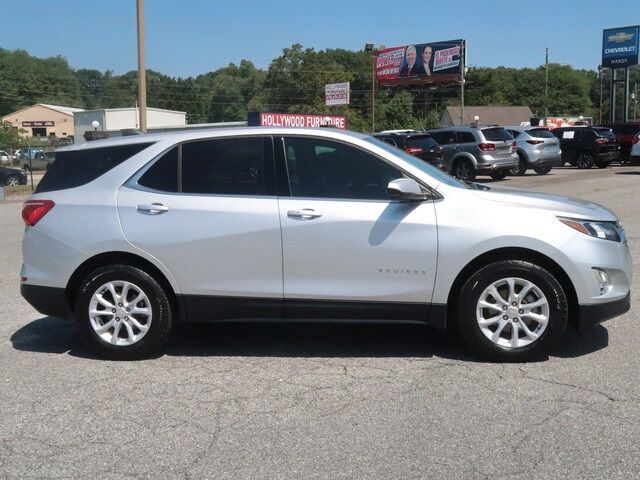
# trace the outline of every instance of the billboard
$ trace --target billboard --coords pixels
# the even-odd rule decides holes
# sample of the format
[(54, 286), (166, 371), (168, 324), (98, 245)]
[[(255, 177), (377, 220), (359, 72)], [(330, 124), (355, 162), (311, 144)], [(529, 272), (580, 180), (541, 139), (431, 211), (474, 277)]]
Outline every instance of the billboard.
[(297, 114), (291, 113), (275, 113), (249, 112), (247, 126), (264, 126), (287, 127), (305, 128), (328, 127), (343, 129), (348, 129), (347, 117), (338, 115)]
[(350, 82), (345, 82), (343, 83), (339, 83), (329, 84), (325, 85), (325, 104), (329, 106), (336, 105), (348, 105), (350, 102)]
[(612, 68), (624, 68), (638, 64), (639, 30), (640, 26), (625, 27), (603, 30), (602, 66)]
[(464, 39), (449, 41), (407, 45), (382, 49), (377, 53), (375, 74), (380, 84), (384, 86), (432, 83), (442, 83), (460, 81), (462, 70), (464, 65), (463, 56)]

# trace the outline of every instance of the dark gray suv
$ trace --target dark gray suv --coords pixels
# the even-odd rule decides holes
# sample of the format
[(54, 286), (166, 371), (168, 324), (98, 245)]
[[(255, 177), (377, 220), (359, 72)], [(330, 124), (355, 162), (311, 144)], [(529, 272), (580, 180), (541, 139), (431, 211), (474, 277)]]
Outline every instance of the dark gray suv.
[(487, 175), (496, 180), (504, 179), (512, 168), (518, 165), (518, 156), (516, 152), (516, 145), (512, 136), (505, 128), (498, 126), (458, 126), (435, 129), (428, 131), (443, 149), (443, 161), (445, 170), (454, 176), (462, 180), (470, 181), (475, 179), (476, 175)]

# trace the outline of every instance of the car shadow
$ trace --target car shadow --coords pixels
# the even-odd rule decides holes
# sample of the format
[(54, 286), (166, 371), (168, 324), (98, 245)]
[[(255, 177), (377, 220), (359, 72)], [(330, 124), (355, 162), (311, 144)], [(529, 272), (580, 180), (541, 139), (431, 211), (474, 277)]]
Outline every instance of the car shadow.
[[(169, 342), (157, 356), (237, 356), (260, 357), (417, 357), (422, 358), (437, 357), (467, 362), (483, 362), (475, 355), (455, 336), (416, 324), (390, 323), (290, 323), (237, 322), (233, 323), (197, 324), (182, 324), (175, 329)], [(56, 354), (67, 354), (82, 358), (98, 358), (85, 348), (78, 335), (74, 324), (68, 320), (45, 316), (22, 327), (11, 336), (10, 340), (14, 348), (21, 351)], [(579, 334), (569, 326), (559, 346), (551, 355), (563, 358), (574, 358), (590, 354), (608, 346), (608, 332), (603, 326), (598, 325), (585, 334)]]
[(615, 175), (640, 175), (640, 171), (623, 171), (621, 172), (615, 172)]

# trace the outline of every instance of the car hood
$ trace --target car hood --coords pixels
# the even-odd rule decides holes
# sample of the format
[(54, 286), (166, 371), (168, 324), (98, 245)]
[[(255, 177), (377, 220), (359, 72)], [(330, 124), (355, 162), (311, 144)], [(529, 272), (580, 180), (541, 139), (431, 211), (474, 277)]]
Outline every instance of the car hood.
[(473, 190), (472, 193), (477, 196), (487, 200), (549, 210), (558, 215), (566, 216), (588, 220), (605, 221), (617, 221), (617, 216), (610, 210), (598, 204), (583, 200), (565, 196), (524, 190), (505, 187), (492, 187), (487, 190)]

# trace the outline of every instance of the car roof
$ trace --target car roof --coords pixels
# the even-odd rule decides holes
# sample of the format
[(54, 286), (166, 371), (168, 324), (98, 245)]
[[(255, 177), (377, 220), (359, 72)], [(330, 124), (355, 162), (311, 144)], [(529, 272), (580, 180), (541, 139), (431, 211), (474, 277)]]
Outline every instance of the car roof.
[(356, 138), (360, 139), (368, 137), (369, 135), (347, 130), (327, 128), (298, 128), (276, 127), (231, 127), (226, 128), (191, 130), (124, 136), (85, 142), (62, 147), (56, 150), (56, 152), (72, 151), (84, 149), (152, 143), (160, 142), (177, 143), (188, 141), (220, 137), (261, 135), (267, 136), (274, 135), (317, 136), (331, 138)]

